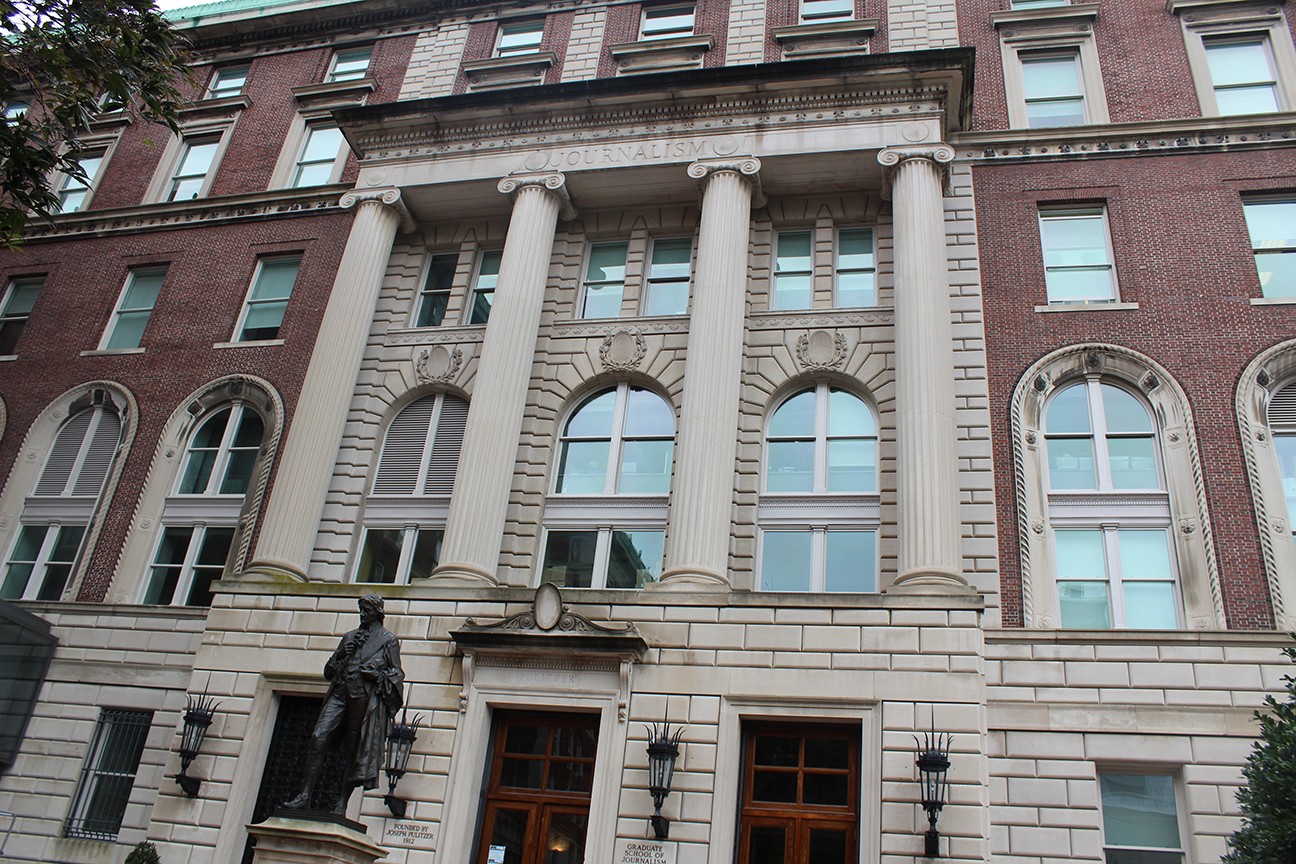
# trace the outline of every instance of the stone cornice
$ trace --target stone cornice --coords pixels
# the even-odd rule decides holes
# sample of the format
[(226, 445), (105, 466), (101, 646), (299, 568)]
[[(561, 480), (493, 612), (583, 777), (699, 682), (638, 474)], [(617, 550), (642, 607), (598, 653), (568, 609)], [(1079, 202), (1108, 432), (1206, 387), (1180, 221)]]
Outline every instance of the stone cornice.
[(996, 29), (1006, 26), (1015, 26), (1026, 27), (1044, 25), (1065, 21), (1083, 21), (1092, 22), (1097, 18), (1099, 3), (1078, 3), (1066, 5), (1022, 10), (1013, 9), (990, 12), (990, 20)]
[(1265, 5), (1278, 7), (1285, 4), (1285, 0), (1166, 0), (1166, 10), (1174, 14), (1210, 8), (1230, 8)]
[(57, 241), (75, 237), (98, 236), (140, 231), (168, 230), (220, 223), (254, 221), (321, 214), (339, 210), (338, 195), (347, 188), (343, 183), (304, 189), (279, 189), (243, 195), (88, 211), (58, 216), (50, 223), (31, 222), (26, 235), (26, 243)]
[(1111, 124), (1049, 129), (1025, 129), (962, 133), (952, 136), (951, 143), (958, 149), (958, 160), (979, 163), (1036, 160), (1125, 157), (1134, 154), (1185, 152), (1217, 152), (1222, 150), (1255, 149), (1290, 146), (1296, 142), (1296, 112), (1281, 112), (1262, 116), (1191, 118), (1144, 123)]
[(299, 103), (315, 106), (328, 105), (346, 106), (358, 104), (375, 89), (376, 81), (370, 77), (338, 82), (324, 82), (292, 87), (291, 92)]
[(198, 100), (181, 109), (179, 113), (179, 119), (182, 125), (197, 120), (219, 117), (231, 116), (252, 104), (250, 97), (245, 94), (220, 98)]

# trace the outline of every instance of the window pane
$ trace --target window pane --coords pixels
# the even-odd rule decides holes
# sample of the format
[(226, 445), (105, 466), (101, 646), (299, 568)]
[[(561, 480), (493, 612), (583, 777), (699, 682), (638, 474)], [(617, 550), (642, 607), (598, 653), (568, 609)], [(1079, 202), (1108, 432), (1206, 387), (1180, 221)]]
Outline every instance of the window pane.
[(1031, 102), (1027, 103), (1028, 127), (1033, 128), (1049, 128), (1085, 124), (1083, 99), (1079, 97)]
[(151, 310), (137, 312), (129, 312), (119, 313), (113, 325), (111, 334), (104, 344), (104, 349), (130, 349), (139, 347), (150, 316)]
[(754, 825), (750, 827), (748, 850), (749, 848), (747, 864), (785, 864), (786, 842), (786, 828), (779, 826)]
[(751, 798), (755, 801), (795, 804), (797, 800), (798, 774), (791, 772), (778, 772), (755, 770), (753, 774), (753, 781)]
[(1102, 533), (1098, 528), (1088, 530), (1055, 530), (1055, 541), (1058, 563), (1058, 579), (1107, 579), (1106, 559)]
[(680, 239), (657, 240), (653, 244), (650, 278), (677, 278), (688, 277), (690, 273), (692, 242), (690, 237)]
[(776, 310), (805, 310), (812, 308), (812, 277), (808, 274), (776, 274), (772, 303), (772, 308)]
[(1060, 582), (1058, 587), (1060, 604), (1061, 626), (1067, 629), (1110, 629), (1111, 625), (1109, 602), (1108, 584), (1104, 582)]
[(688, 281), (683, 280), (666, 282), (650, 282), (648, 289), (648, 295), (644, 309), (644, 315), (683, 315), (687, 311), (688, 303)]
[(1160, 487), (1154, 451), (1154, 439), (1150, 437), (1138, 437), (1136, 438), (1113, 438), (1108, 440), (1108, 447), (1113, 487), (1119, 489), (1155, 489)]
[[(811, 828), (809, 834), (809, 861), (815, 864), (846, 864), (854, 859), (847, 849), (849, 833), (842, 829)], [(807, 791), (807, 802), (810, 801), (810, 791), (808, 786)], [(826, 803), (846, 803), (845, 797), (839, 802), (823, 802)], [(807, 776), (807, 783), (812, 779)]]
[(581, 406), (569, 421), (564, 435), (571, 437), (611, 437), (616, 397), (616, 390), (609, 390), (601, 393)]
[(667, 440), (627, 440), (623, 442), (619, 481), (617, 491), (628, 494), (666, 494), (669, 488), (673, 441)]
[(1051, 434), (1064, 434), (1091, 433), (1091, 429), (1086, 388), (1083, 384), (1070, 386), (1060, 392), (1051, 400), (1047, 413), (1047, 431)]
[(1173, 584), (1168, 582), (1125, 582), (1122, 587), (1125, 611), (1125, 626), (1132, 629), (1175, 629), (1179, 626)]
[(605, 490), (607, 479), (607, 466), (610, 444), (606, 439), (599, 441), (569, 441), (562, 444), (556, 491), (560, 493), (600, 493)]
[(776, 411), (770, 423), (769, 435), (773, 437), (813, 437), (815, 433), (815, 391), (804, 391), (785, 401)]
[(1217, 108), (1220, 115), (1227, 116), (1275, 112), (1279, 110), (1275, 86), (1266, 84), (1253, 86), (1231, 88), (1215, 92)]
[(805, 745), (804, 764), (806, 768), (827, 768), (844, 769), (848, 768), (852, 746), (851, 741), (844, 738), (820, 737), (807, 737), (804, 741)]
[[(806, 773), (803, 778), (803, 803), (810, 805), (833, 806), (846, 806), (849, 802), (849, 784), (847, 774), (814, 774)], [(810, 861), (820, 864), (821, 859), (811, 856)]]
[(814, 441), (767, 441), (767, 456), (766, 489), (770, 492), (813, 492), (814, 476)]
[(1100, 387), (1108, 433), (1122, 433), (1153, 432), (1153, 425), (1147, 409), (1135, 396), (1120, 388), (1104, 383)]
[(289, 298), (298, 273), (300, 258), (263, 259), (256, 283), (251, 294), (252, 300), (267, 300), (280, 299), (285, 300)]
[(1124, 850), (1110, 849), (1105, 851), (1105, 864), (1183, 864), (1184, 858), (1182, 853), (1139, 850)]
[(1105, 224), (1101, 215), (1093, 215), (1058, 217), (1044, 217), (1040, 223), (1043, 236), (1044, 258), (1046, 265), (1067, 267), (1089, 265), (1104, 265), (1108, 263)]
[(838, 253), (838, 268), (854, 270), (869, 269), (874, 268), (873, 247), (873, 234), (872, 229), (850, 229), (838, 231), (839, 246)]
[(828, 531), (826, 537), (825, 590), (829, 592), (871, 592), (876, 590), (876, 533), (871, 531)]
[(780, 273), (789, 272), (808, 272), (811, 268), (812, 246), (810, 232), (781, 232), (777, 238), (776, 272)]
[(439, 563), (444, 535), (444, 530), (418, 530), (416, 534), (416, 540), (410, 564), (409, 582), (419, 579), (429, 578)]
[(328, 77), (329, 81), (335, 82), (359, 79), (365, 76), (371, 59), (372, 48), (364, 48), (338, 52), (335, 56), (332, 69)]
[(497, 51), (498, 55), (505, 55), (538, 51), (542, 40), (544, 24), (543, 20), (501, 26)]
[(1273, 77), (1264, 43), (1259, 41), (1230, 43), (1226, 42), (1211, 42), (1206, 44), (1206, 54), (1212, 82), (1217, 87), (1272, 81)]
[(628, 390), (627, 411), (625, 421), (624, 434), (630, 437), (653, 436), (661, 436), (674, 437), (674, 415), (669, 405), (661, 398), (652, 392), (633, 387)]
[(170, 527), (165, 530), (151, 568), (149, 584), (142, 599), (145, 604), (168, 604), (173, 601), (175, 592), (192, 537), (193, 527)]
[(593, 569), (598, 531), (549, 531), (547, 539), (541, 577), (541, 582), (552, 582), (564, 587), (579, 588), (592, 587)]
[(621, 314), (621, 310), (624, 287), (622, 283), (615, 283), (604, 285), (586, 285), (584, 303), (582, 310), (582, 317), (591, 319), (600, 318), (615, 318)]
[(210, 585), (222, 576), (234, 535), (234, 528), (208, 528), (205, 534), (203, 542), (193, 569), (189, 592), (183, 603), (189, 606), (210, 607), (214, 596)]
[(44, 283), (42, 279), (16, 281), (13, 283), (3, 311), (3, 316), (10, 317), (21, 315), (28, 315), (32, 310), (40, 289)]
[(121, 302), (121, 309), (131, 310), (152, 309), (155, 304), (165, 276), (166, 270), (132, 271), (129, 283)]
[(1254, 249), (1296, 248), (1296, 201), (1263, 201), (1244, 204), (1244, 214)]
[(812, 536), (810, 531), (768, 531), (763, 534), (763, 550), (761, 568), (761, 591), (808, 591), (810, 587), (811, 546)]
[(1103, 302), (1116, 300), (1115, 287), (1110, 266), (1090, 268), (1055, 269), (1046, 271), (1046, 288), (1048, 302), (1055, 303)]
[(663, 555), (664, 531), (612, 531), (606, 587), (616, 589), (626, 589), (641, 588), (647, 582), (656, 582), (660, 578)]
[(403, 529), (385, 530), (369, 529), (365, 536), (365, 543), (355, 581), (365, 583), (384, 583), (391, 584), (397, 581), (400, 556), (406, 533)]
[(853, 18), (854, 13), (852, 0), (802, 0), (801, 7), (801, 22), (819, 22), (835, 20), (849, 20)]
[(1062, 57), (1023, 58), (1022, 63), (1024, 97), (1029, 100), (1042, 99), (1056, 99), (1062, 97), (1079, 97), (1081, 90), (1077, 58), (1073, 56)]
[(829, 392), (828, 436), (870, 436), (877, 432), (872, 412), (862, 400), (847, 392), (834, 389)]
[(1296, 434), (1274, 434), (1273, 440), (1279, 461), (1283, 487), (1289, 515), (1288, 524), (1289, 530), (1296, 530)]
[(1107, 846), (1130, 846), (1166, 849), (1179, 849), (1180, 844), (1173, 777), (1166, 775), (1100, 774), (1099, 779), (1102, 803), (1104, 841)]
[(1054, 490), (1083, 489), (1097, 489), (1092, 439), (1084, 438), (1065, 439), (1051, 438), (1047, 440), (1049, 475), (1049, 487)]
[(344, 137), (341, 128), (331, 127), (324, 128), (314, 127), (308, 130), (307, 140), (300, 161), (305, 162), (332, 161), (337, 156), (344, 141)]
[(1264, 297), (1289, 297), (1296, 296), (1296, 252), (1281, 252), (1277, 253), (1257, 253), (1255, 258)]
[(1122, 580), (1167, 580), (1172, 578), (1172, 574), (1167, 535), (1164, 530), (1120, 529), (1119, 534), (1119, 542)]
[(245, 320), (241, 338), (246, 341), (277, 338), (287, 303), (279, 301), (254, 305), (249, 307)]
[(876, 441), (869, 439), (839, 439), (827, 441), (827, 492), (868, 492), (876, 490)]
[(874, 275), (872, 272), (839, 272), (837, 278), (837, 291), (836, 304), (840, 307), (860, 307), (873, 306), (877, 304)]

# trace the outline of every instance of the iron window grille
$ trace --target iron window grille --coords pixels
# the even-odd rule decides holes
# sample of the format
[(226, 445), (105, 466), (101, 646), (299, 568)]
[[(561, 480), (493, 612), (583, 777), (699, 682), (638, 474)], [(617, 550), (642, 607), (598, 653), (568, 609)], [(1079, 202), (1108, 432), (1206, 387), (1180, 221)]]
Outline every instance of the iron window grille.
[(102, 709), (86, 762), (83, 767), (72, 809), (65, 827), (65, 836), (86, 839), (115, 840), (121, 827), (153, 716), (152, 712), (111, 709)]

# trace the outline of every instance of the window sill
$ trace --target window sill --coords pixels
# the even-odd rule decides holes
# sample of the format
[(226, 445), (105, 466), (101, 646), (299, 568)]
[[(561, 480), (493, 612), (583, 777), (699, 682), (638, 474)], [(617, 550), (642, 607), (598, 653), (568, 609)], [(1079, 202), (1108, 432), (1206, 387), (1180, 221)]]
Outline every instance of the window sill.
[(1249, 302), (1254, 306), (1285, 305), (1291, 305), (1296, 304), (1296, 295), (1289, 297), (1271, 297), (1251, 298)]
[(877, 30), (878, 19), (856, 20), (813, 24), (803, 24), (771, 28), (774, 39), (781, 45), (785, 57), (828, 56), (843, 56), (868, 53), (870, 40)]
[(15, 361), (19, 359), (18, 355), (0, 355), (0, 362), (10, 362)]
[(618, 44), (610, 47), (610, 52), (618, 65), (618, 74), (624, 75), (701, 67), (705, 55), (713, 48), (714, 40), (711, 35), (701, 35)]
[(1063, 22), (1093, 21), (1098, 14), (1099, 4), (1090, 2), (1061, 6), (1021, 10), (1003, 10), (989, 13), (991, 22), (996, 29), (1008, 26), (1037, 26)]
[(1136, 302), (1084, 302), (1082, 303), (1053, 303), (1034, 306), (1034, 311), (1041, 313), (1060, 313), (1137, 310), (1140, 305)]
[(285, 340), (281, 339), (275, 339), (271, 340), (240, 341), (217, 343), (213, 344), (213, 349), (243, 348), (250, 347), (268, 347), (281, 346), (285, 344)]
[(128, 355), (145, 353), (146, 348), (140, 347), (135, 348), (123, 349), (97, 349), (80, 352), (79, 356), (83, 357), (106, 356)]
[(463, 62), (462, 68), (468, 79), (469, 85), (473, 90), (482, 90), (530, 85), (542, 83), (545, 73), (556, 63), (556, 55), (552, 52), (545, 51), (527, 54), (468, 61)]

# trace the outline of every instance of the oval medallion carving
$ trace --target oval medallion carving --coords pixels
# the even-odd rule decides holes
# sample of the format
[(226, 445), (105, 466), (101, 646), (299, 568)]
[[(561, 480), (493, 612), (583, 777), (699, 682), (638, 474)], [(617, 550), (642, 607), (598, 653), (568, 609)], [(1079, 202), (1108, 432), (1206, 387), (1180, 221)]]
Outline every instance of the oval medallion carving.
[(447, 382), (456, 375), (461, 367), (463, 358), (462, 351), (459, 347), (448, 348), (442, 344), (429, 348), (423, 349), (417, 353), (414, 361), (416, 377), (421, 383)]
[(847, 342), (845, 336), (839, 333), (832, 333), (820, 330), (799, 336), (796, 348), (796, 357), (804, 370), (822, 370), (839, 368), (847, 354)]
[(601, 344), (599, 351), (600, 360), (605, 370), (612, 371), (635, 371), (646, 354), (647, 347), (645, 338), (638, 333), (623, 330), (606, 337)]
[(533, 603), (535, 625), (542, 630), (548, 631), (556, 627), (561, 618), (563, 610), (562, 600), (560, 591), (554, 583), (543, 583), (537, 590)]

